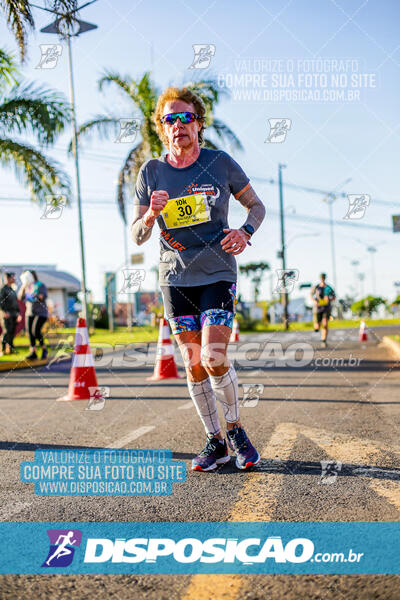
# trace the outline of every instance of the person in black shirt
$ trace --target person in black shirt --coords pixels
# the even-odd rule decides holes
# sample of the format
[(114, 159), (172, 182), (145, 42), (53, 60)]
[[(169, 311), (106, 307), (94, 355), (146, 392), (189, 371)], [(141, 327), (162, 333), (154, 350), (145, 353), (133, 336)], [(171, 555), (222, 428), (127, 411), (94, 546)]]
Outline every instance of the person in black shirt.
[(16, 293), (12, 286), (15, 282), (15, 274), (9, 272), (4, 274), (4, 285), (0, 291), (0, 321), (2, 332), (1, 342), (2, 346), (1, 354), (10, 353), (15, 353), (14, 340), (17, 323), (21, 321), (21, 316)]
[(321, 273), (320, 278), (320, 282), (311, 289), (311, 296), (314, 306), (313, 312), (314, 320), (314, 331), (318, 332), (321, 328), (321, 340), (323, 347), (327, 347), (328, 325), (332, 307), (332, 303), (335, 299), (335, 293), (332, 287), (326, 283), (326, 273)]
[(34, 270), (30, 270), (33, 279), (32, 283), (24, 282), (18, 292), (18, 298), (26, 303), (26, 322), (30, 340), (30, 354), (26, 356), (26, 360), (36, 360), (38, 357), (36, 353), (36, 341), (38, 341), (42, 351), (41, 360), (46, 359), (48, 355), (48, 351), (44, 341), (42, 329), (48, 318), (48, 310), (46, 300), (48, 293), (45, 284), (39, 281), (37, 274)]

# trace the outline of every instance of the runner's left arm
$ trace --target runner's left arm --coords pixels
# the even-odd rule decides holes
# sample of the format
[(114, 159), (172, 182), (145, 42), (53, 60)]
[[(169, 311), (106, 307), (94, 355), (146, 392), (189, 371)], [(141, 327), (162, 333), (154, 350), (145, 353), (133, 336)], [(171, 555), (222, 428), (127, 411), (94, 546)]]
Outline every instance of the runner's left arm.
[(266, 210), (264, 205), (252, 187), (249, 182), (241, 191), (233, 196), (246, 208), (248, 214), (246, 221), (243, 225), (250, 225), (254, 228), (255, 232), (260, 226), (265, 217)]

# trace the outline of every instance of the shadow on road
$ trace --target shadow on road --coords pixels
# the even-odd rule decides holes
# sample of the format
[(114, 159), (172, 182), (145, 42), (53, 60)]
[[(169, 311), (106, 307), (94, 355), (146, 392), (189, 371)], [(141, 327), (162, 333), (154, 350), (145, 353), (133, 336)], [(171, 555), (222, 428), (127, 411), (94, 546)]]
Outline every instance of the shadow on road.
[[(321, 463), (309, 461), (297, 461), (289, 460), (285, 461), (261, 459), (260, 463), (250, 471), (253, 473), (260, 473), (281, 474), (290, 476), (297, 475), (311, 475), (321, 477)], [(378, 467), (369, 465), (349, 464), (343, 463), (339, 471), (335, 471), (335, 476), (340, 477), (364, 477), (396, 481), (400, 480), (400, 468), (390, 467)], [(217, 473), (221, 475), (238, 474), (248, 475), (249, 472), (239, 471), (235, 466), (233, 457), (230, 462), (224, 465), (218, 469)]]
[[(282, 461), (263, 458), (257, 466), (251, 469), (250, 473), (260, 473), (281, 474), (290, 476), (299, 475), (311, 475), (321, 477), (321, 462), (309, 461), (298, 461), (290, 460)], [(349, 464), (343, 463), (338, 471), (334, 472), (337, 477), (364, 477), (394, 481), (400, 481), (400, 468), (392, 467), (378, 467), (369, 465)], [(96, 446), (85, 446), (54, 444), (37, 444), (26, 442), (0, 441), (0, 450), (15, 451), (34, 451), (39, 449), (48, 450), (60, 449), (71, 450), (79, 449), (88, 450), (104, 450), (107, 448)], [(234, 459), (232, 456), (230, 462), (223, 465), (213, 472), (220, 475), (229, 475), (234, 474), (248, 476), (249, 471), (245, 472), (236, 468)], [(195, 457), (195, 454), (189, 453), (173, 452), (172, 457), (175, 460), (190, 460)], [(208, 474), (202, 474), (203, 477)], [(335, 464), (334, 461), (329, 461)]]

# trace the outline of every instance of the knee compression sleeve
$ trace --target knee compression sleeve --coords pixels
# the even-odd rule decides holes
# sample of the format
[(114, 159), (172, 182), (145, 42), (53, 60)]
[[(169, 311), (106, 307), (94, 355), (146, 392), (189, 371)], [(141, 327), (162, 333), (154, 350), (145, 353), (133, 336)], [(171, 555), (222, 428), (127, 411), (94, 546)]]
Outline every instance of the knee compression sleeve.
[(215, 394), (211, 386), (210, 379), (208, 378), (198, 382), (188, 381), (188, 387), (190, 395), (207, 433), (215, 434), (219, 433), (221, 429), (218, 416), (216, 398)]
[(227, 422), (236, 422), (239, 418), (239, 404), (238, 381), (236, 371), (231, 363), (228, 370), (224, 375), (218, 377), (214, 376), (210, 376), (211, 384), (217, 398), (222, 405), (224, 411), (224, 415)]

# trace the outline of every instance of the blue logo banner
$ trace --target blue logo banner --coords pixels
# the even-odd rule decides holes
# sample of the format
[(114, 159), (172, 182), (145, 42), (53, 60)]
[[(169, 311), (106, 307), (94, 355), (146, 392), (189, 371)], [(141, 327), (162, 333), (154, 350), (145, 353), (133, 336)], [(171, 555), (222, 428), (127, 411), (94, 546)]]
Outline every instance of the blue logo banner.
[(0, 523), (0, 529), (3, 551), (0, 555), (0, 574), (47, 574), (51, 573), (72, 574), (196, 574), (395, 574), (400, 574), (400, 523), (375, 522), (365, 523), (278, 522), (260, 523), (151, 523), (74, 522), (70, 523)]

